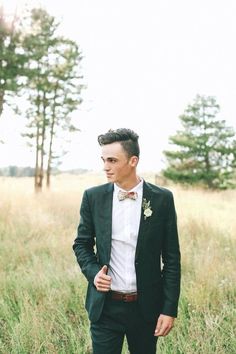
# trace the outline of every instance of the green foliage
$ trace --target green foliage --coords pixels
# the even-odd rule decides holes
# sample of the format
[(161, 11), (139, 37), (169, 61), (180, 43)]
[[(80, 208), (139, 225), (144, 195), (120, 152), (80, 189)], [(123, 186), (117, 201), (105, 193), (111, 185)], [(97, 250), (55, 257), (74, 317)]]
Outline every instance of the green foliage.
[(24, 65), (27, 59), (21, 49), (21, 32), (19, 20), (16, 18), (10, 19), (5, 16), (3, 9), (1, 6), (0, 11), (0, 117), (2, 113), (5, 103), (15, 108), (14, 102), (11, 97), (16, 95), (22, 87), (22, 83), (20, 79), (24, 73)]
[(54, 17), (50, 16), (45, 10), (39, 9), (33, 9), (31, 14), (30, 31), (25, 33), (23, 44), (24, 51), (29, 59), (24, 69), (27, 74), (26, 95), (30, 104), (30, 110), (28, 114), (30, 121), (34, 122), (35, 126), (42, 123), (43, 117), (47, 119), (46, 124), (50, 126), (53, 114), (56, 115), (57, 123), (63, 127), (72, 128), (68, 114), (77, 108), (82, 101), (80, 93), (83, 87), (81, 81), (82, 77), (80, 73), (80, 63), (82, 56), (76, 43), (69, 39), (57, 35), (58, 24)]
[(167, 159), (168, 165), (167, 169), (163, 172), (164, 176), (176, 182), (187, 183), (192, 184), (201, 183), (206, 185), (210, 188), (226, 188), (233, 187), (232, 177), (235, 165), (235, 133), (233, 128), (226, 126), (225, 120), (219, 120), (216, 116), (219, 112), (219, 106), (214, 97), (197, 95), (193, 103), (187, 107), (183, 115), (179, 117), (181, 121), (183, 129), (177, 132), (174, 136), (170, 137), (170, 143), (175, 146), (175, 150), (165, 151), (164, 153)]

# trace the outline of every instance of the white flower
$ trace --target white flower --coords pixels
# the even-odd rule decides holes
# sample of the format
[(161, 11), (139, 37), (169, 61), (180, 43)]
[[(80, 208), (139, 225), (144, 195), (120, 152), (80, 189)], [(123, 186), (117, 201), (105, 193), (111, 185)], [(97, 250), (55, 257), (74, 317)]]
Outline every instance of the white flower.
[(150, 217), (152, 214), (151, 206), (150, 205), (150, 201), (147, 201), (144, 197), (143, 201), (142, 206), (144, 210), (144, 218), (146, 221), (146, 218)]
[(152, 210), (149, 208), (148, 208), (144, 210), (144, 214), (145, 218), (150, 217), (152, 214)]

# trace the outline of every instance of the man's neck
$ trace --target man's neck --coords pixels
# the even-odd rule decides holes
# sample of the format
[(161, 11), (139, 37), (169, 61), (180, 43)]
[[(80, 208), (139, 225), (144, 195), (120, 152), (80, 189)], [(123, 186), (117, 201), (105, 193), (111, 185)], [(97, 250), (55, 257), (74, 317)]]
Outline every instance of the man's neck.
[(116, 184), (118, 187), (123, 189), (124, 190), (128, 191), (132, 189), (140, 183), (141, 179), (139, 176), (135, 175), (133, 179), (127, 180), (121, 183), (116, 183)]

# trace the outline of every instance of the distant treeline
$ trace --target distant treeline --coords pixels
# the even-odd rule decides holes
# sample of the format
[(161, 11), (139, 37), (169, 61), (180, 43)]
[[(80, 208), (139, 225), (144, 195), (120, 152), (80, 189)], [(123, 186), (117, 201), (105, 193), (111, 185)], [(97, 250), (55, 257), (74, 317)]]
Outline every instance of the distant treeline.
[[(35, 168), (29, 167), (30, 166), (25, 167), (13, 166), (10, 166), (6, 167), (0, 168), (0, 176), (11, 177), (34, 177), (35, 175)], [(88, 172), (88, 171), (89, 170), (80, 168), (71, 170), (63, 171), (56, 168), (52, 169), (52, 175), (57, 175), (63, 173), (68, 173), (77, 175), (78, 174), (82, 174)]]

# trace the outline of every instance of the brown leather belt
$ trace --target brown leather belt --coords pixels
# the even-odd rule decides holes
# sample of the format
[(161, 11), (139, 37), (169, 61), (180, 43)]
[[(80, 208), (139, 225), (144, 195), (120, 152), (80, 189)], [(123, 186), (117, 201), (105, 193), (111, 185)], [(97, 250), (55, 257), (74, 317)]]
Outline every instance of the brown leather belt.
[(134, 293), (125, 293), (114, 291), (110, 291), (111, 297), (114, 300), (126, 302), (132, 302), (137, 301), (138, 296), (136, 292)]

